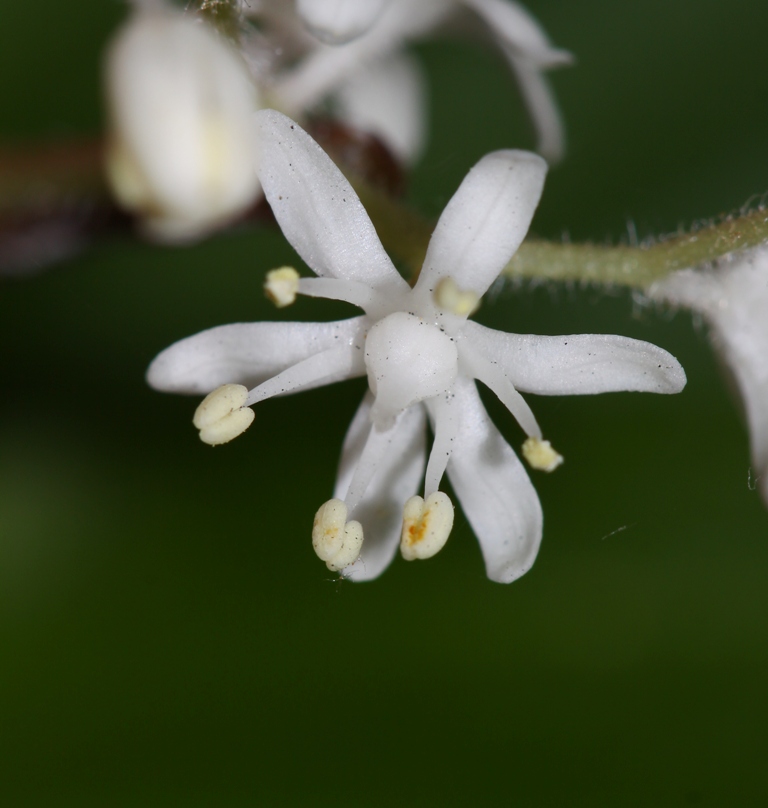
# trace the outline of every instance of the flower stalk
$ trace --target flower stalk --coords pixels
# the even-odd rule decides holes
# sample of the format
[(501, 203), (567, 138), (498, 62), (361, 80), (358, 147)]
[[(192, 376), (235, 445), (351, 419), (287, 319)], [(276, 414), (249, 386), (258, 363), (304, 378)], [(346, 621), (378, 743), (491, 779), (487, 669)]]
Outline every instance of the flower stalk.
[[(608, 245), (556, 242), (527, 238), (501, 273), (502, 278), (511, 279), (564, 282), (645, 289), (655, 282), (680, 269), (707, 265), (733, 252), (757, 246), (768, 241), (768, 209), (761, 205), (756, 209), (743, 211), (698, 226), (689, 232), (661, 237), (636, 245)], [(421, 265), (433, 228), (433, 223), (402, 203), (358, 181), (353, 184), (368, 212), (386, 249), (400, 261), (415, 278)]]

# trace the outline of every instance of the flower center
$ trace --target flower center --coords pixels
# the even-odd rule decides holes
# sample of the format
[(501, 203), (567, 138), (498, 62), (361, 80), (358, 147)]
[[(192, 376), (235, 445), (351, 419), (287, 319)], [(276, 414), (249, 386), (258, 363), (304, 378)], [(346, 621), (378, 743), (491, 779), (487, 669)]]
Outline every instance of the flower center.
[(422, 400), (449, 391), (458, 376), (458, 353), (455, 341), (440, 329), (413, 314), (396, 312), (377, 322), (368, 333), (365, 346), (365, 360), (370, 388), (376, 397), (371, 416), (373, 423), (381, 429), (387, 428), (399, 412)]

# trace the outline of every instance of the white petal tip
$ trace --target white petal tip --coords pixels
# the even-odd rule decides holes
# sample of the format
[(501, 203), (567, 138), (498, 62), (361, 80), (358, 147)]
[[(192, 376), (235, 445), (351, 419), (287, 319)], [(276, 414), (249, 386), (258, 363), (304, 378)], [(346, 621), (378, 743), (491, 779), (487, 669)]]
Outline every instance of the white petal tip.
[(401, 554), (406, 560), (427, 559), (438, 553), (444, 546), (452, 529), (454, 518), (454, 507), (449, 497), (444, 492), (434, 492), (425, 500), (419, 496), (414, 496), (407, 501), (404, 508), (401, 541)]
[(213, 446), (227, 443), (247, 430), (256, 415), (253, 410), (245, 406), (248, 390), (243, 385), (225, 384), (210, 393), (199, 405), (193, 418), (193, 424), (200, 432), (200, 438), (203, 442)]
[(675, 361), (675, 365), (660, 366), (662, 378), (660, 385), (659, 393), (676, 394), (682, 391), (687, 383), (687, 376), (682, 366)]

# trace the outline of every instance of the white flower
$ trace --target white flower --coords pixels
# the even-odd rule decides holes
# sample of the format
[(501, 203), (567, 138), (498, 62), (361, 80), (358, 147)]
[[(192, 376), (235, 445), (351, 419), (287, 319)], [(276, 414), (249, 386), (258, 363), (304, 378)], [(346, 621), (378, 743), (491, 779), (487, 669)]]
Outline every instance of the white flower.
[(689, 308), (702, 315), (709, 325), (711, 340), (732, 373), (742, 399), (750, 433), (753, 469), (764, 501), (768, 506), (768, 246), (761, 247), (732, 254), (720, 260), (710, 269), (687, 269), (676, 272), (651, 287), (648, 294), (651, 299)]
[[(411, 161), (417, 157), (423, 142), (425, 126), (422, 79), (416, 65), (392, 67), (392, 59), (398, 57), (405, 43), (425, 36), (463, 9), (471, 11), (485, 26), (503, 53), (518, 82), (536, 129), (539, 152), (552, 163), (561, 159), (564, 149), (564, 133), (557, 107), (542, 72), (548, 69), (570, 63), (573, 57), (567, 52), (553, 47), (536, 21), (521, 5), (511, 0), (339, 0), (300, 0), (297, 9), (312, 30), (325, 42), (344, 43), (331, 46), (319, 44), (302, 59), (291, 72), (277, 79), (275, 86), (283, 110), (294, 115), (306, 110), (322, 98), (330, 97), (336, 102), (339, 113), (350, 123), (378, 134), (404, 159)], [(267, 1), (262, 10), (268, 14), (270, 5)]]
[[(616, 336), (594, 335), (547, 337), (501, 333), (469, 321), (467, 317), (524, 238), (541, 193), (547, 165), (538, 155), (519, 151), (500, 151), (487, 155), (469, 173), (439, 219), (416, 285), (411, 289), (394, 268), (353, 189), (316, 143), (289, 119), (271, 110), (256, 115), (264, 157), (261, 174), (264, 191), (287, 239), (318, 277), (294, 280), (300, 294), (349, 301), (363, 309), (364, 315), (332, 323), (268, 322), (222, 326), (178, 342), (161, 353), (148, 369), (148, 382), (158, 390), (213, 394), (200, 421), (208, 429), (233, 437), (248, 426), (235, 411), (277, 395), (365, 375), (370, 386), (344, 440), (334, 498), (318, 512), (312, 538), (319, 555), (354, 581), (376, 578), (390, 562), (400, 541), (405, 558), (426, 557), (442, 547), (452, 524), (452, 505), (438, 489), (445, 471), (480, 542), (489, 578), (509, 583), (531, 568), (543, 533), (539, 499), (519, 459), (489, 419), (474, 383), (479, 379), (501, 399), (528, 435), (526, 454), (539, 467), (553, 468), (560, 457), (542, 440), (539, 425), (519, 391), (555, 395), (631, 390), (677, 393), (685, 383), (684, 371), (672, 356), (651, 344)], [(425, 437), (428, 418), (435, 436), (427, 462)], [(413, 498), (426, 469), (423, 500)], [(290, 283), (289, 274), (282, 270), (274, 285)], [(249, 386), (250, 393), (232, 391), (231, 382)], [(220, 430), (208, 414), (214, 412), (225, 421)], [(294, 290), (282, 288), (279, 299), (289, 299)], [(365, 530), (359, 559), (353, 559)]]
[(366, 32), (376, 21), (391, 0), (296, 0), (297, 11), (309, 29), (322, 41), (338, 45), (349, 41)]
[(148, 233), (159, 240), (176, 241), (200, 237), (242, 213), (253, 201), (259, 191), (252, 131), (252, 114), (258, 107), (258, 94), (240, 55), (206, 24), (177, 11), (151, 6), (138, 10), (119, 31), (106, 54), (105, 80), (111, 130), (106, 169), (118, 201), (128, 210), (138, 215)]

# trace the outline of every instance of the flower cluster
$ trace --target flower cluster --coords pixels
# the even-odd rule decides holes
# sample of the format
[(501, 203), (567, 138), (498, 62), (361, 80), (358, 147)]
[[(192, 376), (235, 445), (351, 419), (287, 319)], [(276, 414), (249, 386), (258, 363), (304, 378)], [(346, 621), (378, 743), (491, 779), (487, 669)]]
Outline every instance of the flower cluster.
[[(201, 237), (242, 215), (260, 194), (255, 168), (262, 159), (250, 122), (253, 111), (275, 107), (299, 121), (322, 105), (330, 105), (336, 118), (379, 137), (404, 164), (412, 163), (423, 150), (426, 130), (426, 83), (417, 62), (405, 52), (406, 43), (426, 36), (461, 12), (473, 17), (501, 49), (519, 83), (537, 131), (539, 151), (551, 161), (562, 157), (564, 141), (561, 121), (542, 71), (570, 62), (569, 53), (552, 47), (533, 17), (511, 0), (312, 0), (254, 0), (248, 4), (221, 0), (238, 14), (237, 31), (227, 38), (201, 19), (160, 0), (135, 0), (136, 10), (111, 43), (105, 62), (105, 85), (110, 127), (106, 169), (116, 197), (125, 209), (136, 215), (145, 234), (160, 241), (187, 241)], [(249, 26), (246, 13), (257, 22)]]
[[(533, 336), (496, 332), (467, 319), (525, 236), (542, 192), (547, 163), (534, 153), (510, 150), (488, 154), (470, 171), (438, 220), (418, 280), (412, 289), (395, 270), (354, 190), (333, 163), (299, 126), (279, 112), (265, 110), (255, 116), (261, 155), (259, 174), (264, 193), (286, 238), (318, 277), (302, 277), (288, 267), (269, 274), (266, 290), (279, 305), (288, 305), (297, 294), (348, 301), (362, 309), (363, 315), (332, 323), (270, 322), (228, 325), (208, 330), (172, 345), (153, 360), (147, 381), (158, 390), (208, 395), (194, 417), (203, 441), (216, 445), (240, 435), (254, 420), (250, 407), (268, 398), (358, 376), (367, 377), (369, 387), (345, 439), (333, 498), (320, 507), (315, 518), (312, 542), (319, 557), (354, 581), (376, 578), (389, 563), (399, 546), (405, 559), (428, 558), (443, 547), (453, 524), (453, 505), (439, 487), (445, 472), (480, 543), (490, 579), (508, 583), (526, 572), (535, 560), (542, 534), (542, 514), (538, 497), (518, 457), (488, 417), (475, 384), (479, 380), (497, 395), (527, 434), (522, 453), (533, 467), (551, 471), (563, 460), (548, 443), (521, 392), (551, 395), (591, 394), (621, 390), (676, 393), (685, 385), (685, 373), (672, 355), (646, 342), (606, 335)], [(424, 446), (428, 422), (435, 437), (429, 454)], [(423, 496), (416, 494), (424, 477)]]

